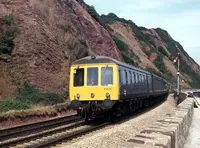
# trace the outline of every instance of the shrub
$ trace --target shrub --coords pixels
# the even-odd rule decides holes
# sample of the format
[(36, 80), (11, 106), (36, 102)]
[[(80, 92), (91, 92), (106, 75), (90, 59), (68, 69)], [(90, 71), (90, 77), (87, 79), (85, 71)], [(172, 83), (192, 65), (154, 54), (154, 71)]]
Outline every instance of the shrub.
[(79, 39), (79, 43), (81, 44), (86, 48), (88, 48), (88, 46), (85, 40), (81, 39)]
[(158, 48), (158, 51), (167, 57), (169, 57), (168, 54), (165, 49), (161, 46)]
[(155, 30), (161, 38), (163, 42), (164, 41), (165, 42), (167, 46), (167, 50), (171, 53), (171, 55), (175, 57), (177, 55), (178, 51), (177, 52), (176, 42), (169, 36), (168, 32), (159, 28), (155, 29)]
[(88, 13), (98, 22), (100, 23), (98, 24), (100, 24), (106, 28), (105, 23), (104, 25), (103, 21), (101, 17), (97, 12), (94, 6), (91, 6), (87, 4), (82, 0), (76, 0), (82, 7), (83, 5), (83, 9), (84, 7)]
[(60, 103), (63, 103), (65, 101), (64, 96), (54, 93), (44, 93), (40, 92), (40, 90), (35, 88), (32, 86), (27, 82), (25, 82), (23, 87), (18, 89), (18, 94), (17, 92), (16, 100), (22, 102), (32, 105), (40, 104), (41, 105), (52, 105)]
[(0, 102), (0, 112), (6, 112), (10, 110), (21, 110), (28, 109), (31, 107), (25, 103), (15, 100), (9, 99), (1, 101)]
[(116, 37), (114, 36), (112, 37), (115, 43), (119, 49), (119, 50), (124, 52), (125, 53), (129, 53), (129, 49), (127, 45), (122, 41)]
[(147, 50), (145, 49), (143, 50), (145, 54), (149, 57), (150, 56), (152, 51), (151, 50)]
[(139, 58), (132, 52), (134, 51), (131, 51), (127, 45), (122, 41), (115, 36), (112, 36), (112, 38), (120, 51), (123, 58), (125, 62), (135, 66), (137, 66), (139, 65), (135, 62), (134, 62), (133, 58), (137, 59), (139, 62)]
[(143, 48), (144, 53), (149, 57), (151, 54), (152, 53), (156, 53), (158, 51), (154, 48), (149, 49), (151, 50), (147, 50)]
[(163, 58), (161, 54), (157, 54), (157, 57), (154, 62), (157, 67), (162, 73), (166, 73), (167, 71), (165, 65), (163, 61)]
[(126, 63), (136, 66), (138, 66), (131, 57), (122, 51), (121, 50), (121, 54), (125, 62)]
[(192, 78), (192, 82), (190, 82), (190, 85), (194, 88), (199, 88), (200, 86), (200, 82), (199, 75), (193, 70), (191, 68), (181, 57), (180, 60), (180, 72), (187, 72), (187, 76), (188, 75)]
[(72, 4), (68, 1), (70, 0), (65, 0), (64, 2), (68, 7), (72, 8)]
[(4, 22), (0, 28), (0, 53), (7, 54), (11, 55), (12, 52), (14, 47), (14, 39), (16, 35), (16, 33), (20, 33), (19, 27), (18, 29), (16, 26), (13, 26), (14, 23), (13, 16), (11, 13), (10, 15), (8, 15), (3, 18), (3, 22)]
[(149, 68), (146, 68), (146, 72), (147, 71), (151, 73), (153, 73), (159, 76), (161, 76), (161, 73), (156, 71), (155, 69), (151, 68), (147, 67)]
[(60, 5), (62, 6), (62, 1), (61, 0), (57, 0)]
[(156, 44), (154, 40), (152, 39), (150, 39), (149, 42), (152, 46), (153, 45), (154, 48), (156, 48)]
[(110, 13), (107, 15), (101, 15), (101, 18), (105, 24), (111, 24), (115, 22), (118, 18), (117, 15), (114, 14), (114, 13)]
[(2, 53), (6, 54), (6, 53), (10, 55), (11, 54), (14, 47), (14, 40), (13, 42), (14, 36), (12, 32), (1, 33), (0, 31), (0, 53)]
[(127, 20), (123, 18), (119, 18), (118, 16), (113, 13), (109, 13), (108, 15), (101, 15), (101, 19), (104, 24), (111, 24), (117, 21), (125, 24), (129, 25), (136, 36), (139, 40), (144, 42), (148, 44), (150, 42), (154, 47), (155, 45), (156, 44), (152, 41), (151, 40), (151, 35), (147, 34), (144, 34), (140, 31), (143, 30), (147, 30), (147, 29), (143, 27), (139, 27), (131, 20)]
[(14, 20), (13, 19), (13, 15), (11, 13), (10, 15), (6, 15), (3, 19), (3, 20), (7, 25), (11, 26), (13, 24)]

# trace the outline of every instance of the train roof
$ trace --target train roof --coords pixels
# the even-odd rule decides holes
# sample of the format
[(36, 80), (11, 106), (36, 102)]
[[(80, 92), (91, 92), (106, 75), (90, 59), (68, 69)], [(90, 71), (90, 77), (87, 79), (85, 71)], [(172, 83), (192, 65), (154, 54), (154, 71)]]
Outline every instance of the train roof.
[(98, 63), (96, 64), (101, 63), (116, 63), (120, 62), (112, 58), (105, 56), (88, 56), (83, 58), (82, 58), (78, 60), (77, 60), (71, 64), (93, 64)]
[(89, 56), (82, 58), (72, 63), (72, 65), (83, 64), (93, 64), (108, 63), (114, 63), (118, 65), (133, 69), (137, 70), (138, 71), (144, 72), (145, 73), (149, 73), (150, 75), (150, 72), (146, 71), (131, 65), (124, 63), (112, 58), (105, 56)]

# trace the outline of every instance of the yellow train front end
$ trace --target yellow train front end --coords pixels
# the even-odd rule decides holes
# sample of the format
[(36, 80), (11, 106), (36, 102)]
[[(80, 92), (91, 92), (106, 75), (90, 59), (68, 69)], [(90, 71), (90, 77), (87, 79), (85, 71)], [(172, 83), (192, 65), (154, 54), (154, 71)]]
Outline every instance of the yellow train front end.
[(75, 63), (71, 65), (70, 74), (70, 83), (69, 92), (71, 104), (72, 107), (78, 111), (81, 115), (82, 116), (87, 116), (87, 117), (102, 111), (105, 110), (112, 108), (116, 101), (119, 100), (119, 96), (118, 69), (118, 65), (114, 63), (100, 63), (84, 62), (77, 63)]

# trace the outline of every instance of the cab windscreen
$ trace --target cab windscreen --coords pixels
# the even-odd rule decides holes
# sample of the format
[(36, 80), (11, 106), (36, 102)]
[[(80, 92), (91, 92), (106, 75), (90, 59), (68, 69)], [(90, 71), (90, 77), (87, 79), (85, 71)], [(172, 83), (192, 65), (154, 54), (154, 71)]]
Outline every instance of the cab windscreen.
[(82, 68), (78, 69), (75, 69), (74, 72), (74, 87), (80, 86), (84, 86), (84, 69)]
[(102, 67), (101, 70), (101, 85), (104, 86), (109, 86), (113, 85), (113, 68), (111, 67)]
[(87, 68), (87, 85), (90, 86), (97, 86), (98, 84), (98, 68)]

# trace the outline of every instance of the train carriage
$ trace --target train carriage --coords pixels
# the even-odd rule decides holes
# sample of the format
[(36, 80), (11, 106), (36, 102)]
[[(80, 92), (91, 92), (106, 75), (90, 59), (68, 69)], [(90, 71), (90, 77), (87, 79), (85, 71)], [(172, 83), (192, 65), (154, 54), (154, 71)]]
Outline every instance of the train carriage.
[(69, 91), (71, 103), (72, 107), (77, 110), (80, 115), (85, 118), (89, 118), (105, 110), (111, 110), (114, 112), (122, 112), (128, 109), (132, 111), (139, 107), (144, 105), (148, 105), (151, 97), (162, 95), (167, 93), (167, 83), (161, 78), (153, 74), (141, 69), (135, 67), (105, 56), (88, 56), (72, 63), (70, 71), (70, 84)]

